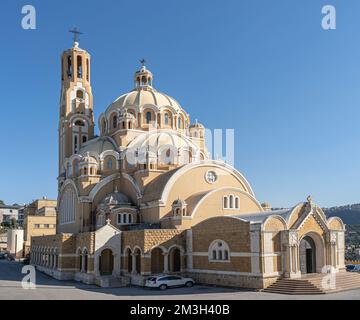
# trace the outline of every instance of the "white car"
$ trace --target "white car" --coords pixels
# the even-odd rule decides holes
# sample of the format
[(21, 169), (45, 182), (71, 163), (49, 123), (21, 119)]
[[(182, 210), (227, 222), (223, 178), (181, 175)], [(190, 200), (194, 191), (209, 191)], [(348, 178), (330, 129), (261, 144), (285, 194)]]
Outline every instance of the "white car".
[(172, 275), (163, 275), (161, 276), (154, 276), (150, 277), (146, 280), (145, 287), (152, 288), (158, 288), (162, 290), (164, 290), (170, 287), (183, 287), (181, 286), (191, 287), (194, 285), (195, 281), (191, 278), (185, 278), (180, 276)]

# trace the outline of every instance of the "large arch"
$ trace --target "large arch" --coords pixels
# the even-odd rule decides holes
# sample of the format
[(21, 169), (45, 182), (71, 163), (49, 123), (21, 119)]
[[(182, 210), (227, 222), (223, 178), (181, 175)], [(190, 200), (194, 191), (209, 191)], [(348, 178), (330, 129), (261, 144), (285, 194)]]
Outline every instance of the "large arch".
[(163, 273), (164, 271), (164, 252), (160, 247), (156, 247), (151, 250), (151, 272), (152, 274), (156, 274)]
[(217, 168), (221, 170), (224, 170), (235, 177), (243, 187), (245, 191), (255, 198), (255, 195), (250, 185), (241, 173), (234, 168), (227, 164), (222, 162), (211, 160), (202, 161), (185, 165), (175, 172), (169, 179), (162, 190), (160, 202), (167, 203), (168, 196), (172, 188), (175, 184), (177, 179), (188, 171), (194, 169), (198, 167), (202, 167), (207, 166)]
[(107, 249), (102, 250), (99, 256), (99, 271), (100, 275), (112, 275), (114, 268), (114, 258), (113, 251), (109, 248), (105, 248)]
[[(299, 258), (300, 266), (300, 270), (306, 270), (304, 265), (309, 259), (306, 259), (306, 250), (305, 253), (300, 251), (300, 247), (302, 243), (307, 242), (308, 246), (310, 246), (312, 257), (312, 264), (311, 268), (312, 273), (322, 273), (323, 269), (326, 264), (326, 251), (325, 242), (322, 236), (316, 232), (310, 231), (302, 236), (299, 240)], [(310, 253), (308, 253), (309, 257), (310, 258)], [(302, 252), (303, 256), (300, 255)], [(302, 249), (306, 249), (307, 245), (306, 247)]]

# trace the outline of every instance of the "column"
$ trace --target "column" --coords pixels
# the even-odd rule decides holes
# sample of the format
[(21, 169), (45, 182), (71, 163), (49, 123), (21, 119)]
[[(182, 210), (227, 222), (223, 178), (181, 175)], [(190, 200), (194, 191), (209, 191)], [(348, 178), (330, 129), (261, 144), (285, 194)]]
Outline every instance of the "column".
[(164, 257), (164, 273), (169, 273), (169, 255), (167, 251), (166, 253), (162, 253)]
[(132, 274), (136, 274), (136, 253), (133, 253), (131, 254), (132, 258)]

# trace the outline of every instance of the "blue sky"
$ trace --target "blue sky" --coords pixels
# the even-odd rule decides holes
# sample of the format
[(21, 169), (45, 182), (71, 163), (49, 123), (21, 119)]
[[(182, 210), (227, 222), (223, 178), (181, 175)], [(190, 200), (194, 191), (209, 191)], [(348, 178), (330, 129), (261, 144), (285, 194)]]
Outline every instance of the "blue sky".
[[(359, 192), (360, 170), (359, 126), (360, 76), (360, 2), (356, 0), (339, 1), (333, 0), (275, 0), (220, 0), (88, 1), (2, 0), (0, 6), (1, 71), (0, 76), (1, 99), (0, 110), (0, 198), (9, 203), (24, 203), (44, 195), (56, 199), (57, 185), (57, 134), (60, 85), (60, 54), (72, 45), (71, 36), (67, 31), (76, 24), (84, 33), (79, 44), (92, 54), (92, 83), (96, 118), (119, 95), (132, 89), (133, 74), (140, 58), (146, 58), (148, 67), (154, 74), (154, 87), (176, 98), (193, 119), (197, 118), (209, 128), (235, 128), (235, 167), (248, 178), (259, 201), (267, 201), (275, 207), (290, 206), (304, 200), (309, 193), (319, 205), (328, 206), (360, 202)], [(327, 4), (335, 5), (337, 12), (337, 30), (324, 31), (321, 27), (321, 7)], [(21, 26), (21, 7), (26, 4), (33, 4), (37, 11), (37, 30), (23, 30)]]

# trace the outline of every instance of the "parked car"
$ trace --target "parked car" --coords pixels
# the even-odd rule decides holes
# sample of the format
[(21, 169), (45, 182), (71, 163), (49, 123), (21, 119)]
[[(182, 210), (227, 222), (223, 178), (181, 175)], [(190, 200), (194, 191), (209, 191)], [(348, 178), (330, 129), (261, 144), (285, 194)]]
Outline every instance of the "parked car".
[(354, 267), (350, 270), (347, 271), (351, 272), (360, 272), (360, 265), (354, 265)]
[(182, 286), (191, 287), (196, 283), (193, 279), (179, 276), (171, 275), (163, 275), (159, 276), (154, 276), (150, 277), (146, 280), (145, 287), (152, 288), (157, 288), (161, 290), (164, 290), (171, 287), (184, 287)]
[(354, 269), (355, 265), (351, 264), (347, 264), (349, 265), (346, 265), (346, 271), (350, 272)]
[(16, 259), (10, 254), (6, 254), (6, 257), (8, 261), (13, 261)]

